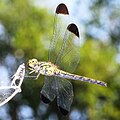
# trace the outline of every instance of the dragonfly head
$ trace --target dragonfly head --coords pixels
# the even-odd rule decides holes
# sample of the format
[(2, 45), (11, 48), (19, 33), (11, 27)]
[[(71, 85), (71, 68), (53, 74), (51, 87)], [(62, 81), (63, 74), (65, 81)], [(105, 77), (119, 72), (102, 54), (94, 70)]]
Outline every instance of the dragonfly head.
[(32, 59), (28, 61), (28, 69), (32, 71), (38, 72), (37, 69), (39, 67), (39, 63), (37, 59)]

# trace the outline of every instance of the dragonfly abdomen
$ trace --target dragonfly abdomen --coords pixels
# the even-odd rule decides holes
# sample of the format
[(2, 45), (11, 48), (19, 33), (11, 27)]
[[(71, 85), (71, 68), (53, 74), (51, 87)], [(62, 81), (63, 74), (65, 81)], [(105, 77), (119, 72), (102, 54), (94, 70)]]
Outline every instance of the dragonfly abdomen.
[(76, 80), (78, 80), (91, 83), (93, 84), (97, 84), (101, 86), (107, 86), (107, 82), (106, 84), (105, 82), (93, 79), (82, 76), (77, 75), (69, 73), (64, 71), (60, 71), (60, 74), (57, 76), (64, 78)]

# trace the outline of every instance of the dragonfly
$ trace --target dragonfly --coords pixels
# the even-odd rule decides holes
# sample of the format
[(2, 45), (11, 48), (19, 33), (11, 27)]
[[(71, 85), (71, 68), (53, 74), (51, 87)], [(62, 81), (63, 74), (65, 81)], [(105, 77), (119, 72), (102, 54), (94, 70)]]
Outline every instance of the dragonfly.
[[(67, 16), (69, 15), (69, 12), (67, 6), (63, 3), (62, 3), (58, 5), (55, 12), (54, 25), (53, 36), (50, 42), (50, 44), (48, 56), (48, 62), (42, 61), (38, 61), (38, 60), (34, 58), (29, 60), (28, 63), (28, 69), (30, 70), (29, 74), (35, 73), (37, 74), (36, 78), (37, 80), (41, 73), (41, 75), (45, 75), (44, 80), (44, 84), (41, 91), (41, 98), (44, 103), (48, 103), (52, 102), (56, 97), (57, 99), (57, 104), (59, 108), (59, 109), (63, 115), (67, 115), (69, 113), (71, 105), (73, 101), (73, 87), (70, 81), (66, 80), (69, 79), (87, 82), (95, 84), (102, 86), (107, 86), (107, 83), (82, 76), (81, 76), (74, 74), (73, 73), (78, 65), (80, 59), (79, 58), (79, 44), (78, 44), (80, 39), (79, 30), (75, 23), (71, 23), (67, 26), (65, 31), (63, 32), (61, 28), (61, 26), (59, 20), (58, 20), (60, 15)], [(61, 41), (60, 35), (61, 33), (62, 36), (64, 32), (64, 37), (63, 37)]]
[(8, 102), (17, 94), (21, 92), (21, 87), (23, 80), (25, 76), (25, 64), (23, 63), (20, 65), (19, 66), (16, 72), (11, 78), (11, 82), (6, 86), (1, 85), (0, 88), (0, 106), (2, 106)]

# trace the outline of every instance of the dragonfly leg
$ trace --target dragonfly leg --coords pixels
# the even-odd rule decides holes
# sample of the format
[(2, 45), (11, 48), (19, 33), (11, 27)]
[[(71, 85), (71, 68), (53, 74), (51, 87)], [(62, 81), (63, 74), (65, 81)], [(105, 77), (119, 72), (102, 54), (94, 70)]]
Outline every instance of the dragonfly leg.
[(35, 78), (37, 76), (24, 76), (27, 78), (31, 78), (31, 77)]
[(40, 71), (36, 77), (37, 80), (40, 75)]
[(29, 72), (29, 74), (33, 74), (31, 73), (35, 72), (35, 70), (31, 70), (33, 71)]

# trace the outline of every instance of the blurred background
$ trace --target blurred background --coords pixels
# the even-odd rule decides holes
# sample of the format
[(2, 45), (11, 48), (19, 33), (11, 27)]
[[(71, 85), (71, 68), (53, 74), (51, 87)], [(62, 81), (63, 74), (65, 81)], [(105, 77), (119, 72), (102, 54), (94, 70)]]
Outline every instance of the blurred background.
[(22, 63), (27, 61), (32, 58), (36, 58), (42, 61), (47, 61), (48, 55), (48, 50), (51, 37), (52, 37), (54, 20), (54, 13), (57, 5), (62, 2), (66, 4), (69, 10), (70, 16), (69, 18), (71, 22), (75, 22), (79, 28), (81, 36), (80, 51), (80, 63), (75, 72), (77, 74), (93, 78), (95, 78), (108, 83), (108, 87), (107, 88), (87, 83), (75, 81), (72, 82), (74, 89), (74, 98), (70, 113), (66, 116), (62, 116), (62, 115), (57, 108), (56, 101), (48, 105), (44, 104), (41, 100), (40, 95), (40, 91), (43, 85), (44, 77), (40, 76), (36, 82), (33, 78), (25, 78), (22, 85), (22, 92), (14, 97), (11, 101), (0, 108), (0, 120), (66, 120), (120, 120), (120, 0), (73, 0), (43, 0), (23, 0), (0, 0), (0, 79), (1, 81), (5, 80), (15, 72), (18, 66)]

